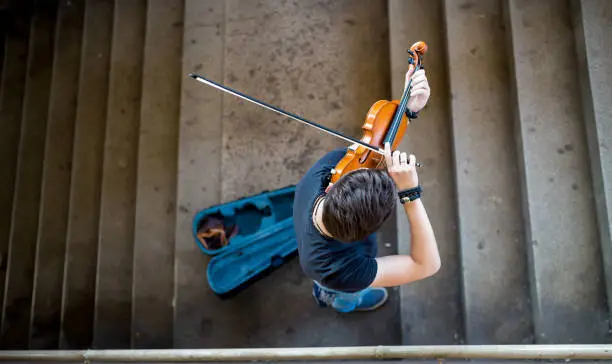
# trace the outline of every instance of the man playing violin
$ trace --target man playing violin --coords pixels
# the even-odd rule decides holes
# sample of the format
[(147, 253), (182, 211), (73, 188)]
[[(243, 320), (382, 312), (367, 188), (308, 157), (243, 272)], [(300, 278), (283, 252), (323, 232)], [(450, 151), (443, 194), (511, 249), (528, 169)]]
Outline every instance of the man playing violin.
[[(330, 186), (331, 171), (346, 152), (346, 148), (336, 149), (326, 154), (311, 167), (296, 186), (293, 214), (301, 267), (307, 276), (313, 279), (313, 296), (317, 304), (322, 307), (330, 306), (340, 312), (369, 311), (381, 306), (389, 299), (386, 288), (418, 281), (433, 275), (440, 269), (441, 263), (434, 233), (420, 196), (421, 191), (415, 165), (416, 157), (396, 150), (392, 153), (387, 143), (385, 149), (386, 169), (365, 168), (351, 171)], [(411, 228), (411, 255), (394, 255), (377, 257), (376, 233), (396, 208), (398, 201), (402, 204)], [(430, 88), (423, 68), (413, 74), (412, 67), (406, 74), (406, 84), (412, 78), (412, 87), (407, 111), (414, 115), (424, 108), (430, 96)]]

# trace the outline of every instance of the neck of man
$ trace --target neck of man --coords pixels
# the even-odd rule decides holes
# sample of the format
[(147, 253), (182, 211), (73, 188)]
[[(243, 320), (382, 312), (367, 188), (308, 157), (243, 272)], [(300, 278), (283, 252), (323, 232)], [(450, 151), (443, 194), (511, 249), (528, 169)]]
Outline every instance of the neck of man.
[(313, 219), (315, 226), (322, 234), (330, 238), (332, 238), (331, 234), (326, 230), (322, 220), (323, 212), (323, 206), (325, 202), (325, 198), (323, 197), (321, 201), (317, 204), (317, 207), (314, 213)]

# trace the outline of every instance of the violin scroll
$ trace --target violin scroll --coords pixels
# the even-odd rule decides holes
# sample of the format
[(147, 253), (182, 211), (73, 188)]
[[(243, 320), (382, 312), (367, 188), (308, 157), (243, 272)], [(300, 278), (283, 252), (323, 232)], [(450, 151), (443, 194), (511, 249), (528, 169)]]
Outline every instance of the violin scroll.
[(428, 48), (427, 44), (423, 41), (419, 41), (414, 43), (407, 52), (410, 54), (408, 61), (409, 65), (414, 65), (419, 68), (422, 67), (422, 59), (423, 55), (427, 52)]

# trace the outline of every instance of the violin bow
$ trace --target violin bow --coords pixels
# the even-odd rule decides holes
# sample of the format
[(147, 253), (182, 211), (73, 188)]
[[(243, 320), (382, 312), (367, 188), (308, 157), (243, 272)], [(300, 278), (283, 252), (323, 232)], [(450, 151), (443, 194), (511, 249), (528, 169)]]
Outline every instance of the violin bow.
[[(348, 136), (319, 124), (308, 120), (302, 117), (289, 112), (242, 93), (229, 87), (220, 84), (206, 78), (198, 74), (191, 73), (188, 75), (198, 81), (238, 97), (270, 110), (308, 125), (327, 133), (340, 138), (346, 141), (358, 144), (374, 152), (384, 155), (384, 149), (379, 148), (363, 142), (355, 138)], [(415, 167), (422, 167), (421, 163), (417, 162)], [(410, 80), (408, 86), (411, 87), (412, 80)]]
[(238, 91), (210, 80), (198, 74), (191, 73), (188, 75), (196, 80), (213, 87), (268, 109), (276, 112), (293, 119), (340, 138), (346, 141), (358, 144), (373, 151), (384, 155), (384, 150), (363, 142), (355, 138), (350, 137), (319, 124), (308, 120), (302, 117), (286, 111), (244, 94)]

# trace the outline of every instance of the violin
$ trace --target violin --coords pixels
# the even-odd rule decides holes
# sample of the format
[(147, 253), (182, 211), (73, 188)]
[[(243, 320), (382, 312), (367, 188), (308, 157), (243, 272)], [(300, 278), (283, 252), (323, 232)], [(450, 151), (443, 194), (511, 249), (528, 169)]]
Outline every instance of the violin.
[[(362, 126), (363, 135), (360, 140), (346, 135), (264, 102), (233, 89), (215, 82), (195, 73), (190, 73), (189, 76), (198, 81), (293, 119), (352, 143), (348, 148), (346, 153), (331, 172), (332, 174), (330, 186), (344, 175), (354, 170), (362, 168), (379, 168), (384, 161), (384, 144), (389, 141), (392, 150), (396, 150), (406, 131), (409, 122), (406, 114), (408, 101), (410, 97), (412, 79), (405, 88), (401, 100), (379, 100), (371, 106), (367, 114), (365, 122)], [(410, 67), (414, 67), (416, 71), (422, 68), (422, 56), (427, 50), (427, 44), (420, 41), (413, 44), (408, 51), (409, 55), (408, 62)], [(421, 166), (417, 162), (417, 167)]]
[[(385, 143), (389, 143), (392, 151), (396, 149), (401, 142), (409, 123), (406, 112), (411, 89), (412, 79), (403, 92), (401, 100), (380, 100), (374, 103), (369, 110), (362, 128), (363, 135), (360, 141), (383, 151)], [(331, 180), (330, 185), (335, 183), (344, 175), (352, 171), (362, 168), (380, 168), (384, 161), (384, 156), (380, 153), (376, 153), (360, 144), (355, 143), (347, 148), (347, 152), (331, 171)], [(408, 62), (415, 72), (422, 67), (422, 56), (427, 50), (427, 44), (420, 41), (413, 44), (408, 52), (410, 56)]]

